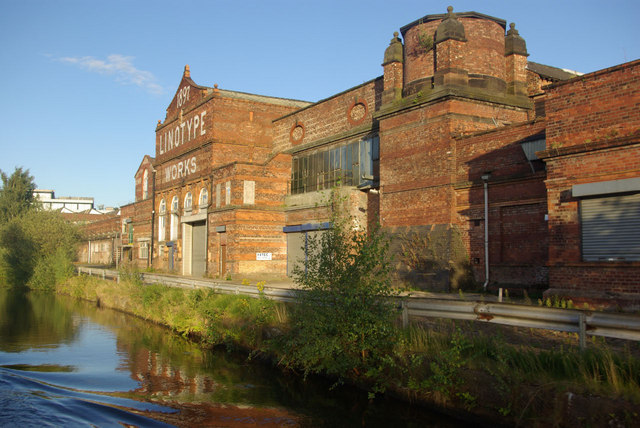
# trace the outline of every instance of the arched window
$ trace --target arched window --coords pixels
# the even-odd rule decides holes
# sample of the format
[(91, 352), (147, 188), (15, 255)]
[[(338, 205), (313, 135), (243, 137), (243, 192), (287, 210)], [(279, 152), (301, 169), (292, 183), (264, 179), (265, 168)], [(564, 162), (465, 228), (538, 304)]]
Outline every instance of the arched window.
[(187, 192), (184, 202), (184, 210), (187, 211), (191, 211), (192, 209), (192, 194), (189, 192)]
[(201, 207), (205, 207), (208, 203), (208, 192), (206, 188), (202, 188), (200, 192), (199, 199), (199, 206)]
[(158, 220), (158, 241), (164, 241), (166, 236), (166, 200), (162, 199), (159, 206), (159, 212), (160, 214)]
[(146, 169), (144, 170), (143, 179), (143, 199), (147, 199), (149, 195), (148, 194), (148, 169)]
[(178, 237), (178, 232), (179, 222), (178, 213), (179, 205), (177, 196), (174, 196), (172, 200), (171, 207), (170, 230), (170, 240), (175, 241)]

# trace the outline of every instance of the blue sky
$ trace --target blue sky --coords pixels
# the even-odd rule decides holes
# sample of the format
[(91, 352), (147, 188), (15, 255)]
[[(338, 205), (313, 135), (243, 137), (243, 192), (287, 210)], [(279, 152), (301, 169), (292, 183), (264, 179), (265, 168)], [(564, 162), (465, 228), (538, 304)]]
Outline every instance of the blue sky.
[(54, 189), (58, 196), (94, 196), (96, 205), (121, 206), (134, 200), (134, 174), (144, 154), (155, 155), (155, 127), (176, 91), (185, 63), (190, 65), (192, 79), (198, 84), (271, 96), (317, 101), (382, 75), (381, 59), (394, 31), (427, 14), (445, 13), (449, 4), (458, 12), (474, 11), (512, 21), (526, 41), (531, 61), (586, 73), (640, 58), (640, 2), (633, 0), (531, 1), (505, 0), (461, 1), (373, 0), (369, 1), (197, 0), (170, 1), (116, 0), (0, 0), (0, 169), (10, 174), (17, 165), (30, 170), (39, 188)]

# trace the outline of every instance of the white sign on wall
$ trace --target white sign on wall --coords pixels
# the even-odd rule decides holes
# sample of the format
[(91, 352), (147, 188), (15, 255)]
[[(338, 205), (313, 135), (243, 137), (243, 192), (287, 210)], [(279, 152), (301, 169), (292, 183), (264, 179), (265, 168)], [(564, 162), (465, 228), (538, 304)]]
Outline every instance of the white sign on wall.
[(256, 253), (256, 260), (268, 261), (272, 260), (272, 253)]
[(164, 168), (164, 182), (166, 183), (175, 180), (179, 178), (184, 178), (190, 175), (195, 174), (197, 170), (197, 165), (196, 158), (194, 155), (193, 157), (186, 159), (180, 161)]

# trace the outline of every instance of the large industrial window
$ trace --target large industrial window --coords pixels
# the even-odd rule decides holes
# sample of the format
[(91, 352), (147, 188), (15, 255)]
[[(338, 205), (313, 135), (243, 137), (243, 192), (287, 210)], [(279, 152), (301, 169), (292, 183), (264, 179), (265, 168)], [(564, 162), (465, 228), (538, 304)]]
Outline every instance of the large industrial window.
[(635, 194), (588, 198), (580, 200), (580, 212), (582, 232), (582, 240), (583, 260), (588, 261), (640, 261), (640, 193)]
[(291, 194), (297, 194), (327, 189), (338, 186), (357, 186), (369, 181), (373, 181), (379, 160), (379, 139), (377, 135), (341, 146), (294, 157), (292, 163)]

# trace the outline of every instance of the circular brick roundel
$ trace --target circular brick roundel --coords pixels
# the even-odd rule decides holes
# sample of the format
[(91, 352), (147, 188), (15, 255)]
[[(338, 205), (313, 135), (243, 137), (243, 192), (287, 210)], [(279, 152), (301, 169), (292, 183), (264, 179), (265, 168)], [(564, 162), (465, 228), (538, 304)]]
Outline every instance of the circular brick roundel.
[(296, 123), (292, 128), (290, 132), (290, 138), (291, 142), (296, 143), (300, 143), (304, 137), (305, 130), (303, 125), (299, 123)]
[(350, 123), (354, 125), (361, 123), (365, 119), (367, 112), (367, 106), (365, 101), (359, 100), (354, 102), (350, 108), (348, 112), (348, 119)]

